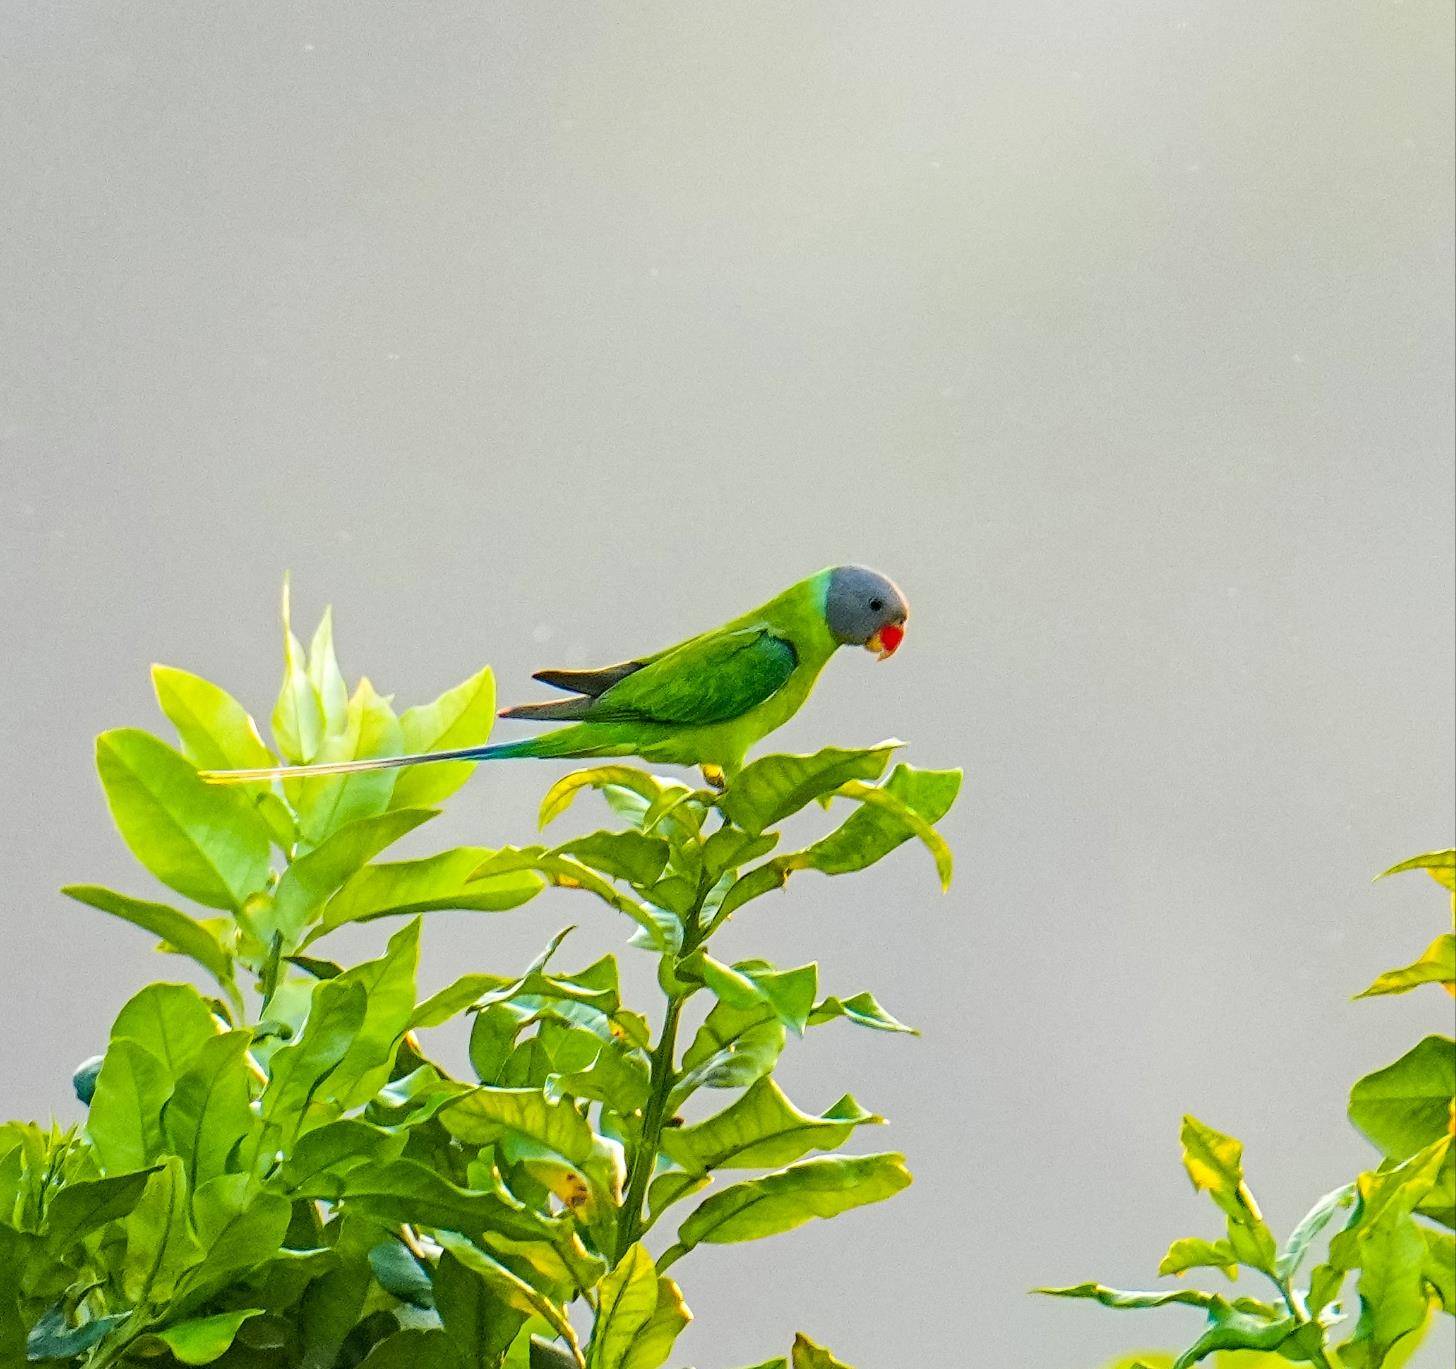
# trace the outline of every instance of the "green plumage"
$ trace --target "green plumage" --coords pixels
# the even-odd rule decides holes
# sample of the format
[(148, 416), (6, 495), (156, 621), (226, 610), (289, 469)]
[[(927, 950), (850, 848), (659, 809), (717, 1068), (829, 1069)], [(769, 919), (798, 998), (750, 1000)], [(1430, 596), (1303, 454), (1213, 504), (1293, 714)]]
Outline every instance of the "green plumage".
[(856, 566), (825, 570), (798, 583), (748, 614), (658, 653), (596, 671), (541, 671), (536, 677), (577, 697), (504, 710), (502, 717), (569, 724), (534, 737), (447, 752), (255, 771), (206, 772), (217, 783), (270, 780), (286, 774), (343, 773), (433, 761), (533, 758), (639, 757), (652, 762), (718, 768), (729, 773), (740, 767), (748, 750), (795, 714), (808, 697), (820, 672), (840, 644), (878, 645), (880, 632), (904, 622), (907, 610), (901, 593), (884, 577)]

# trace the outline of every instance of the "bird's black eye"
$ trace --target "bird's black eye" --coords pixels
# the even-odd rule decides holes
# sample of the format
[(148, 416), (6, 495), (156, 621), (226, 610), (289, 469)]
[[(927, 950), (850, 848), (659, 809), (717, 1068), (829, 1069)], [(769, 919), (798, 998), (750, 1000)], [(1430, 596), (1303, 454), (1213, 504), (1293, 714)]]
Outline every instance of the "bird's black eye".
[(883, 600), (879, 598), (874, 598), (870, 600), (869, 605), (872, 611), (878, 612), (882, 610), (884, 606)]

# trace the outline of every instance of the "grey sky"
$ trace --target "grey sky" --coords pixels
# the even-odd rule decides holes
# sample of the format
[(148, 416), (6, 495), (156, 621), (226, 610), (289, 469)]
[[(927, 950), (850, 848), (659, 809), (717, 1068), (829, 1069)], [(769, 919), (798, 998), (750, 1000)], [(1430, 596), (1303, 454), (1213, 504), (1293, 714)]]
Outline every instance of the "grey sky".
[[(92, 734), (114, 724), (157, 725), (145, 671), (157, 659), (217, 677), (265, 713), (275, 687), (277, 582), (290, 566), (303, 619), (334, 602), (345, 667), (414, 702), (492, 662), (507, 702), (526, 697), (532, 667), (611, 661), (722, 620), (826, 562), (862, 559), (895, 575), (914, 606), (907, 644), (892, 663), (840, 659), (782, 741), (796, 748), (904, 736), (916, 764), (965, 766), (955, 890), (941, 899), (924, 855), (908, 850), (861, 880), (803, 880), (733, 928), (731, 950), (820, 965), (833, 990), (869, 989), (926, 1033), (918, 1042), (827, 1028), (787, 1058), (784, 1083), (800, 1105), (823, 1109), (847, 1088), (894, 1123), (873, 1142), (906, 1150), (918, 1183), (896, 1202), (767, 1243), (706, 1251), (681, 1268), (697, 1318), (678, 1357), (714, 1369), (762, 1360), (800, 1326), (863, 1368), (1089, 1369), (1119, 1350), (1171, 1343), (1192, 1323), (1029, 1299), (1034, 1282), (1147, 1282), (1168, 1239), (1217, 1229), (1177, 1165), (1182, 1111), (1244, 1137), (1253, 1186), (1277, 1225), (1373, 1158), (1342, 1116), (1347, 1083), (1451, 1020), (1438, 994), (1352, 1005), (1348, 995), (1425, 945), (1443, 912), (1426, 882), (1367, 883), (1378, 868), (1452, 838), (1452, 7), (1443, 3), (814, 4), (360, 4), (23, 6), (0, 9), (1, 520), (6, 893), (0, 995), (6, 1112), (73, 1115), (66, 1076), (157, 962), (141, 936), (57, 895), (63, 881), (148, 889), (107, 822), (90, 764)], [(520, 965), (569, 920), (582, 963), (624, 931), (561, 894), (497, 919), (443, 914), (427, 928), (426, 976)], [(423, 843), (524, 839), (552, 767), (515, 764), (480, 773)], [(1419, 1363), (1449, 1364), (1449, 1322)]]

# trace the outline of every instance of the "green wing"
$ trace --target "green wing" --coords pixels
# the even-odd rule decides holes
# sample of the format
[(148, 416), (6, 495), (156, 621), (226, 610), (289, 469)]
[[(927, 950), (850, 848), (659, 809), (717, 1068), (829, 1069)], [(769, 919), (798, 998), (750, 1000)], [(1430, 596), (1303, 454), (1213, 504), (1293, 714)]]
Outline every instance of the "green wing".
[(584, 714), (592, 721), (639, 721), (698, 726), (732, 720), (761, 704), (783, 687), (799, 663), (793, 644), (763, 627), (732, 632), (708, 634), (674, 648), (603, 692)]

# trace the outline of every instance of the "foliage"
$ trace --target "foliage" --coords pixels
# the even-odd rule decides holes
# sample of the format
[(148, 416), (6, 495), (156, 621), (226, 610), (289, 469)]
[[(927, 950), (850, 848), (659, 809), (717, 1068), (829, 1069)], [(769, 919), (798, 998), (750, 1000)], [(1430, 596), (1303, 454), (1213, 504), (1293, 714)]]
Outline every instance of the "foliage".
[[(540, 807), (543, 828), (589, 791), (606, 800), (619, 825), (552, 845), (470, 846), (387, 860), (391, 846), (432, 819), (472, 767), (455, 764), (220, 789), (201, 782), (197, 769), (371, 757), (484, 741), (495, 711), (489, 670), (402, 715), (365, 680), (346, 689), (326, 614), (307, 651), (293, 634), (284, 597), (284, 676), (267, 745), (244, 708), (220, 687), (179, 669), (155, 668), (156, 694), (179, 745), (131, 728), (105, 733), (96, 745), (99, 776), (116, 827), (140, 863), (178, 898), (163, 901), (81, 884), (67, 894), (142, 929), (197, 966), (216, 990), (152, 983), (121, 1007), (103, 1055), (78, 1069), (74, 1087), (89, 1109), (83, 1127), (0, 1126), (0, 1362), (79, 1366), (216, 1364), (224, 1369), (377, 1369), (426, 1364), (444, 1369), (659, 1369), (691, 1315), (669, 1269), (702, 1245), (757, 1239), (892, 1196), (911, 1180), (899, 1155), (835, 1153), (879, 1118), (846, 1095), (819, 1114), (793, 1104), (772, 1077), (788, 1038), (836, 1021), (885, 1032), (909, 1032), (867, 992), (822, 996), (816, 967), (715, 959), (711, 940), (728, 919), (805, 869), (832, 875), (864, 869), (912, 839), (924, 843), (946, 881), (951, 859), (934, 826), (956, 798), (960, 773), (890, 765), (896, 745), (757, 759), (717, 792), (610, 763), (558, 779)], [(490, 912), (519, 906), (549, 886), (581, 891), (632, 922), (632, 943), (654, 957), (664, 1002), (660, 1029), (623, 1001), (615, 956), (570, 971), (560, 966), (564, 932), (517, 974), (474, 970), (421, 1001), (415, 983), (423, 914), (443, 909)], [(348, 968), (319, 945), (341, 925), (381, 918), (398, 924), (381, 955)], [(814, 802), (852, 808), (824, 838), (782, 854), (780, 823)], [(421, 1034), (450, 1023), (468, 1023), (472, 1079), (455, 1078), (427, 1056)], [(840, 1362), (802, 1336), (786, 1362), (798, 1369), (829, 1369)], [(689, 1126), (678, 1110), (697, 1094), (727, 1096), (727, 1105)]]
[[(1188, 1116), (1182, 1123), (1183, 1162), (1195, 1189), (1206, 1192), (1225, 1218), (1225, 1235), (1212, 1239), (1191, 1236), (1172, 1243), (1157, 1272), (1178, 1277), (1192, 1270), (1216, 1270), (1232, 1281), (1245, 1269), (1264, 1279), (1274, 1290), (1273, 1298), (1234, 1297), (1183, 1287), (1144, 1293), (1123, 1292), (1092, 1283), (1036, 1290), (1059, 1297), (1087, 1299), (1115, 1309), (1143, 1309), (1178, 1303), (1203, 1309), (1208, 1317), (1204, 1332), (1177, 1357), (1135, 1356), (1127, 1367), (1186, 1369), (1223, 1351), (1270, 1351), (1258, 1360), (1240, 1356), (1239, 1363), (1307, 1363), (1322, 1369), (1396, 1369), (1416, 1347), (1434, 1306), (1456, 1315), (1456, 1153), (1456, 1040), (1430, 1035), (1392, 1064), (1360, 1079), (1350, 1091), (1349, 1119), (1382, 1153), (1380, 1165), (1321, 1197), (1281, 1244), (1270, 1231), (1245, 1180), (1241, 1143)], [(1360, 997), (1401, 993), (1432, 983), (1455, 995), (1451, 933), (1443, 933), (1415, 963), (1381, 975)], [(1456, 916), (1456, 852), (1448, 850), (1418, 855), (1384, 873), (1424, 870), (1447, 890)]]

